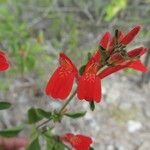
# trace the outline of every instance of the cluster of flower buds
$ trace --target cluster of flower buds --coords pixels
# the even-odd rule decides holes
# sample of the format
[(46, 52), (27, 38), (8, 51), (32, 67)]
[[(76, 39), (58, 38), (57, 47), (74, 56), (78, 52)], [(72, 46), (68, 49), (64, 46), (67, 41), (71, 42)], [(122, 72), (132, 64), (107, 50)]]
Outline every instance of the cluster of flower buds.
[(4, 52), (0, 51), (0, 71), (4, 71), (8, 69), (10, 65), (9, 61), (7, 60), (6, 55)]
[(145, 72), (147, 71), (147, 69), (141, 61), (139, 60), (140, 56), (147, 52), (147, 48), (141, 47), (128, 51), (127, 51), (126, 47), (135, 37), (140, 30), (140, 26), (136, 26), (124, 36), (121, 31), (117, 30), (115, 32), (115, 36), (111, 38), (111, 34), (108, 32), (105, 33), (101, 40), (100, 40), (98, 49), (92, 54), (88, 60), (88, 62), (79, 69), (79, 72), (73, 62), (64, 54), (62, 52), (60, 55), (59, 61), (60, 65), (59, 66), (53, 74), (47, 84), (46, 89), (46, 95), (50, 96), (56, 99), (64, 100), (67, 98), (71, 91), (73, 85), (74, 79), (76, 79), (77, 87), (76, 93), (79, 100), (85, 100), (91, 102), (97, 102), (97, 103), (101, 101), (101, 80), (105, 77), (113, 73), (126, 68), (131, 68), (138, 71)]

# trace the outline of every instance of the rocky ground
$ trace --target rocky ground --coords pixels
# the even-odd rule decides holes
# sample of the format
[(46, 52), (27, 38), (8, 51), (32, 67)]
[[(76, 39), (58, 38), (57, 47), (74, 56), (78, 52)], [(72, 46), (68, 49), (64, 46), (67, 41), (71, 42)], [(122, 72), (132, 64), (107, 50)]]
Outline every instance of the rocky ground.
[[(108, 77), (102, 81), (103, 98), (101, 103), (96, 104), (96, 108), (94, 112), (90, 110), (87, 102), (85, 101), (80, 102), (75, 98), (71, 103), (68, 109), (76, 111), (79, 110), (88, 111), (85, 117), (80, 119), (74, 120), (67, 118), (67, 117), (62, 120), (62, 126), (59, 124), (56, 125), (55, 133), (64, 133), (69, 132), (82, 133), (93, 137), (94, 143), (93, 147), (97, 150), (146, 150), (150, 149), (150, 101), (150, 83), (145, 84), (141, 89), (137, 83), (138, 83), (140, 75), (136, 73), (128, 74), (124, 72), (119, 73), (115, 74)], [(46, 97), (41, 90), (37, 89), (35, 83), (33, 79), (29, 79), (23, 80), (16, 79), (9, 88), (9, 92), (5, 93), (0, 93), (1, 99), (6, 99), (15, 105), (10, 110), (4, 111), (0, 114), (0, 117), (3, 124), (2, 127), (10, 126), (21, 123), (22, 121), (26, 121), (26, 113), (28, 109), (32, 106), (36, 106), (45, 108), (49, 110), (56, 108), (57, 109), (61, 106), (61, 102), (50, 100), (50, 98)]]

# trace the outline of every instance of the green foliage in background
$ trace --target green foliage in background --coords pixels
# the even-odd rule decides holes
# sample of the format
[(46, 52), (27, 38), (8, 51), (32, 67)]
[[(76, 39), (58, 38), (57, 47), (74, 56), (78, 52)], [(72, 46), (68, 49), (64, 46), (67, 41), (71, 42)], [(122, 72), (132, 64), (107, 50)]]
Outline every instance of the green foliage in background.
[(110, 4), (108, 4), (105, 10), (106, 12), (105, 20), (109, 21), (114, 17), (116, 16), (119, 11), (126, 8), (128, 0), (112, 0)]

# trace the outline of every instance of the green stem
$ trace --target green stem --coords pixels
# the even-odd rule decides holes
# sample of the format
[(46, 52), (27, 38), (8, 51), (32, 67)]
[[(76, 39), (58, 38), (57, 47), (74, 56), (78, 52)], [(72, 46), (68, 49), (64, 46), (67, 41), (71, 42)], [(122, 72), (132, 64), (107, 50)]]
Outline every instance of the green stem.
[(72, 100), (76, 93), (76, 89), (70, 96), (61, 109), (60, 108), (59, 114), (61, 114), (61, 113), (66, 107), (70, 102)]
[[(70, 102), (72, 100), (76, 93), (76, 89), (70, 96), (63, 106), (59, 111), (58, 113), (61, 114), (62, 112)], [(52, 120), (52, 118), (49, 119), (45, 121), (39, 125), (38, 124), (37, 129), (41, 127), (46, 124)]]

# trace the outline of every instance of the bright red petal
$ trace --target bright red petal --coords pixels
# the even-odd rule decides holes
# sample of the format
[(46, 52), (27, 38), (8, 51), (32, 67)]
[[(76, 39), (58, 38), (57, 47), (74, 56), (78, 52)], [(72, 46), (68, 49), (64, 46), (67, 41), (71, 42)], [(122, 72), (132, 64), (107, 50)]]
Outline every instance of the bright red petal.
[(124, 65), (119, 65), (114, 67), (109, 67), (105, 69), (97, 76), (101, 77), (99, 78), (102, 79), (111, 74), (123, 69), (127, 67)]
[(135, 37), (137, 35), (141, 28), (140, 26), (135, 26), (132, 30), (127, 33), (121, 41), (122, 44), (125, 45), (129, 44)]
[(0, 71), (4, 71), (8, 69), (10, 65), (8, 62), (0, 62)]
[(128, 56), (132, 58), (134, 58), (140, 56), (141, 56), (146, 53), (148, 49), (146, 48), (140, 47), (138, 48), (137, 48), (128, 52)]
[(92, 139), (90, 137), (83, 135), (79, 135), (81, 134), (77, 135), (76, 134), (77, 142), (73, 142), (75, 143), (72, 145), (76, 150), (89, 150), (90, 146), (92, 143)]
[(1, 55), (0, 53), (0, 62), (6, 62), (7, 61), (5, 57), (5, 55)]
[(1, 51), (0, 50), (0, 55), (5, 55), (5, 52)]
[(0, 52), (0, 71), (4, 71), (8, 69), (10, 65), (5, 56), (5, 53), (1, 51)]
[(106, 49), (107, 49), (108, 44), (110, 39), (110, 35), (111, 36), (109, 32), (106, 32), (103, 36), (99, 44), (101, 46)]
[(66, 142), (70, 143), (72, 147), (76, 150), (89, 150), (90, 146), (92, 143), (93, 142), (91, 138), (87, 136), (79, 134), (75, 135), (71, 133), (67, 133), (69, 134), (65, 134), (61, 139)]
[(138, 71), (142, 72), (146, 72), (147, 70), (147, 69), (144, 65), (140, 60), (137, 60), (133, 61), (129, 61), (127, 64), (115, 66), (116, 67), (108, 67), (101, 72), (98, 76), (102, 79), (107, 76), (110, 75), (111, 75), (111, 74), (126, 68), (131, 68)]
[(60, 54), (60, 67), (58, 67), (51, 77), (47, 84), (46, 89), (45, 88), (46, 95), (51, 96), (56, 99), (59, 98), (59, 99), (63, 99), (67, 98), (67, 97), (69, 94), (72, 88), (74, 79), (77, 75), (77, 70), (71, 61), (66, 55), (62, 54)]
[(85, 75), (81, 76), (78, 83), (77, 94), (78, 98), (81, 100), (86, 99), (84, 100), (91, 101), (100, 102), (101, 98), (101, 85), (100, 78), (94, 75), (86, 76), (88, 75)]
[(123, 38), (124, 36), (122, 32), (120, 30), (119, 32), (119, 43)]
[(87, 72), (92, 74), (96, 74), (99, 68), (101, 60), (101, 54), (99, 50), (97, 50), (92, 56), (88, 62), (87, 63), (83, 74), (87, 73)]
[(128, 67), (141, 72), (147, 72), (147, 68), (146, 67), (140, 60), (137, 60), (135, 61), (128, 66)]
[(54, 73), (50, 79), (47, 85), (46, 90), (46, 95), (51, 96), (56, 99), (59, 98), (59, 99), (63, 99), (67, 98), (67, 97), (69, 94), (72, 88), (74, 79), (75, 78), (75, 74), (70, 72), (71, 73), (63, 72), (62, 73), (61, 68), (58, 68)]

